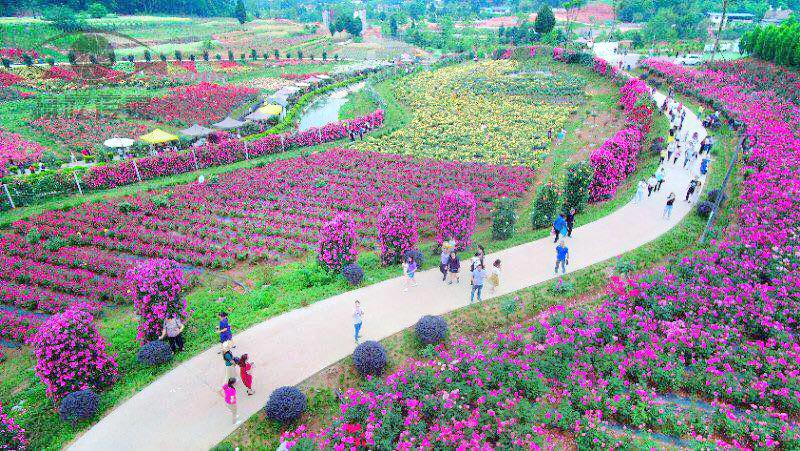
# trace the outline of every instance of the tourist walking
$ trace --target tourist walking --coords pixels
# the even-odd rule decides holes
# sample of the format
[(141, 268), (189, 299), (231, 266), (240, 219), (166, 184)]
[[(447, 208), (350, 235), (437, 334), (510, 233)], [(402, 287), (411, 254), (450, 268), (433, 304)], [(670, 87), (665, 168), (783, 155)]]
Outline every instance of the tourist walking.
[(655, 175), (651, 175), (648, 179), (647, 181), (648, 197), (651, 197), (652, 194), (655, 190), (658, 183), (658, 181)]
[(403, 268), (403, 272), (406, 278), (406, 286), (403, 290), (408, 292), (409, 286), (416, 286), (415, 277), (415, 273), (417, 269), (417, 265), (415, 260), (411, 257), (407, 257), (402, 266)]
[(553, 229), (555, 237), (554, 242), (558, 242), (560, 236), (566, 237), (568, 233), (566, 220), (565, 216), (562, 212), (556, 219), (553, 224)]
[(236, 383), (236, 379), (232, 377), (228, 379), (226, 384), (221, 387), (220, 394), (224, 399), (226, 404), (232, 415), (232, 423), (237, 426), (240, 422), (237, 408), (237, 398), (235, 385)]
[(685, 198), (685, 202), (687, 202), (691, 203), (690, 197), (694, 194), (695, 191), (698, 187), (700, 183), (698, 177), (694, 177), (690, 182)]
[(355, 343), (358, 344), (360, 339), (360, 331), (362, 327), (363, 323), (364, 312), (361, 307), (360, 301), (356, 300), (354, 304), (353, 320), (354, 330)]
[(245, 387), (248, 396), (254, 395), (254, 391), (252, 387), (252, 372), (251, 374), (253, 363), (249, 359), (248, 354), (243, 354), (239, 359), (238, 364), (240, 372), (240, 379)]
[(567, 236), (570, 237), (572, 233), (574, 226), (576, 212), (576, 208), (570, 208), (566, 213), (567, 232)]
[(569, 254), (569, 250), (563, 239), (556, 248), (556, 263), (554, 271), (557, 275), (559, 266), (561, 267), (563, 275), (566, 271), (566, 267), (569, 263), (568, 262)]
[(177, 313), (172, 314), (164, 320), (162, 332), (158, 340), (166, 339), (174, 355), (175, 354), (182, 351), (184, 346), (184, 340), (182, 336), (182, 332), (185, 326), (181, 321)]
[(455, 279), (455, 283), (459, 283), (459, 279), (460, 261), (455, 251), (451, 251), (449, 256), (447, 265), (448, 267), (448, 278), (449, 276), (448, 284), (452, 284)]
[(655, 191), (659, 192), (664, 181), (665, 175), (665, 171), (663, 166), (660, 166), (656, 172), (655, 175), (657, 181)]
[(448, 272), (448, 264), (450, 253), (450, 251), (446, 250), (442, 245), (442, 250), (440, 254), (440, 271), (442, 274), (442, 282), (446, 281), (447, 276)]
[(644, 197), (644, 193), (647, 188), (647, 184), (644, 180), (640, 180), (637, 185), (637, 188), (635, 196), (635, 203), (641, 203)]
[(482, 299), (481, 298), (481, 294), (485, 279), (486, 279), (486, 272), (482, 264), (478, 264), (476, 268), (472, 271), (471, 278), (471, 286), (470, 304), (474, 301), (475, 295), (477, 291), (477, 299), (479, 303)]
[(673, 166), (675, 166), (677, 162), (681, 155), (682, 151), (682, 147), (680, 142), (678, 142), (674, 155), (673, 162)]
[(224, 345), (222, 357), (226, 368), (226, 378), (231, 378), (235, 377), (234, 367), (237, 363), (238, 359), (233, 355), (228, 345)]
[(667, 146), (663, 147), (660, 151), (660, 157), (659, 164), (663, 164), (668, 157), (669, 153), (668, 149), (669, 147), (669, 143)]
[(219, 319), (219, 323), (216, 331), (219, 335), (220, 342), (221, 346), (221, 350), (218, 354), (224, 351), (226, 341), (228, 344), (229, 342), (228, 348), (236, 348), (232, 341), (232, 333), (231, 328), (229, 324), (228, 315), (226, 311), (221, 311), (218, 315)]
[(667, 219), (670, 219), (676, 197), (675, 193), (671, 192), (668, 197), (666, 203), (665, 208), (663, 213), (663, 217)]
[(697, 183), (694, 191), (693, 191), (692, 195), (689, 200), (690, 203), (696, 203), (699, 199), (701, 193), (701, 189), (702, 183), (696, 176), (697, 182)]
[(501, 259), (496, 259), (492, 265), (491, 272), (488, 278), (491, 293), (495, 293), (495, 292), (498, 287), (500, 282), (501, 270)]

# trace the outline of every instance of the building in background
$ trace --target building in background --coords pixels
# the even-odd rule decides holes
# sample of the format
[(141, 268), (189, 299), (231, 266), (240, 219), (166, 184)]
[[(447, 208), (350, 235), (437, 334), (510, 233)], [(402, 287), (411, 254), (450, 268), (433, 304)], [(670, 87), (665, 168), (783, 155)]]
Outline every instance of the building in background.
[(790, 17), (793, 12), (791, 9), (784, 9), (780, 6), (776, 9), (771, 6), (769, 10), (765, 12), (762, 22), (765, 25), (779, 25)]
[[(724, 28), (732, 24), (749, 24), (755, 22), (755, 15), (748, 13), (727, 13), (725, 16), (725, 21)], [(719, 26), (722, 19), (722, 12), (708, 12), (707, 15), (710, 21), (715, 27)]]

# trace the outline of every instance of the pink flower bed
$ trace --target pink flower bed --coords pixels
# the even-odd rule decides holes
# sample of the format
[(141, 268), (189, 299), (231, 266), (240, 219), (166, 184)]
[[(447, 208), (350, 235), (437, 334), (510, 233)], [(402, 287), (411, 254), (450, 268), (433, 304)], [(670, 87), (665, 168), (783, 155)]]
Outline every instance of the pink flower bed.
[(160, 336), (165, 319), (177, 315), (181, 321), (185, 321), (188, 315), (187, 302), (183, 294), (184, 289), (188, 284), (183, 271), (172, 262), (164, 259), (155, 259), (141, 262), (130, 269), (127, 274), (127, 278), (134, 297), (134, 308), (139, 318), (137, 341), (142, 344), (155, 340)]
[(66, 68), (62, 66), (53, 66), (48, 68), (42, 76), (43, 79), (58, 79), (66, 81), (73, 81), (79, 77), (78, 73), (70, 69)]
[[(164, 176), (194, 171), (197, 158), (197, 168), (205, 168), (244, 160), (248, 155), (252, 157), (276, 153), (295, 147), (305, 147), (333, 141), (346, 137), (349, 129), (357, 129), (362, 126), (369, 130), (382, 126), (384, 115), (382, 109), (368, 115), (351, 120), (329, 124), (319, 129), (314, 128), (293, 134), (269, 135), (254, 141), (247, 143), (248, 149), (245, 153), (245, 142), (225, 136), (218, 142), (210, 142), (192, 152), (168, 152), (157, 156), (135, 159), (142, 181)], [(92, 167), (81, 178), (87, 190), (111, 188), (138, 182), (134, 165), (130, 160), (119, 163)]]
[(23, 78), (15, 74), (3, 71), (0, 71), (0, 87), (8, 87), (20, 82), (23, 81)]
[(94, 153), (95, 149), (102, 147), (102, 143), (107, 139), (115, 137), (130, 137), (135, 138), (146, 133), (148, 129), (146, 125), (135, 123), (120, 118), (113, 114), (86, 110), (88, 111), (76, 111), (65, 115), (55, 116), (43, 116), (33, 121), (31, 125), (51, 135), (63, 145), (66, 149), (88, 155)]
[[(3, 412), (2, 404), (0, 404), (0, 443), (5, 449), (23, 451), (27, 449), (28, 445), (28, 441), (25, 435), (26, 431), (15, 422), (14, 419)], [(0, 352), (0, 357), (2, 357), (2, 352)]]
[(31, 142), (24, 139), (18, 134), (8, 132), (0, 129), (0, 177), (5, 176), (8, 172), (7, 166), (12, 165), (24, 168), (40, 160), (42, 154), (46, 149), (37, 143)]
[(17, 63), (22, 63), (25, 55), (29, 56), (34, 60), (39, 59), (39, 54), (34, 50), (22, 50), (24, 49), (5, 47), (7, 48), (0, 48), (0, 58), (5, 58)]
[(347, 265), (356, 262), (358, 254), (357, 241), (357, 237), (354, 220), (345, 214), (340, 214), (324, 224), (320, 230), (320, 240), (317, 253), (319, 262), (327, 269), (338, 272)]
[(143, 101), (128, 103), (124, 108), (132, 115), (178, 125), (187, 125), (195, 123), (207, 124), (224, 119), (231, 111), (240, 105), (255, 98), (259, 90), (231, 85), (221, 85), (204, 82), (196, 85), (172, 88), (167, 95)]

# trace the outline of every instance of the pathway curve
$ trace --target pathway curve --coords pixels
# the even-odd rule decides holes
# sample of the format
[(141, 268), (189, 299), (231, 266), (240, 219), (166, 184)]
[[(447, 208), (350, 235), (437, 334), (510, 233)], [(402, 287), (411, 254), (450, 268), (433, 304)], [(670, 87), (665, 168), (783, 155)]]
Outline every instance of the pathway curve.
[[(417, 274), (419, 286), (404, 294), (402, 278), (396, 278), (348, 292), (272, 318), (235, 335), (238, 352), (247, 352), (255, 362), (254, 373), (256, 395), (248, 397), (241, 391), (239, 413), (244, 420), (264, 406), (270, 392), (280, 386), (297, 384), (330, 365), (351, 354), (354, 348), (351, 319), (354, 300), (360, 300), (365, 313), (363, 335), (365, 340), (380, 340), (414, 324), (424, 314), (443, 314), (467, 305), (469, 298), (469, 279), (465, 274), (461, 283), (450, 286), (442, 283), (438, 268)], [(73, 450), (198, 450), (212, 447), (234, 431), (229, 412), (218, 392), (225, 378), (222, 360), (214, 347), (175, 368), (114, 409), (73, 443)], [(581, 269), (639, 247), (667, 232), (691, 211), (691, 205), (682, 201), (693, 173), (681, 168), (667, 165), (665, 182), (661, 190), (640, 204), (630, 203), (604, 218), (576, 229), (568, 243), (571, 253), (569, 271)], [(552, 238), (545, 238), (489, 255), (486, 260), (502, 259), (504, 270), (501, 286), (496, 295), (507, 294), (554, 278), (555, 249)], [(694, 114), (688, 111), (683, 130), (697, 131), (703, 139), (706, 133)], [(671, 220), (661, 218), (666, 198), (671, 191), (678, 196)], [(665, 98), (658, 92), (655, 97), (659, 105)]]

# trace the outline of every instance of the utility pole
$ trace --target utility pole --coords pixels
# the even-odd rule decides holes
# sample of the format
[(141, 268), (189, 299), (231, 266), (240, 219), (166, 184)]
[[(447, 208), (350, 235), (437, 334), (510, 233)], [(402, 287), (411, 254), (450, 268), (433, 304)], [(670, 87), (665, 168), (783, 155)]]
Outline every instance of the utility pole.
[(719, 43), (722, 30), (726, 21), (727, 8), (728, 0), (723, 0), (722, 9), (722, 15), (719, 27), (718, 28), (717, 33), (715, 37), (715, 42), (714, 46), (712, 50), (711, 61), (713, 63), (717, 52), (719, 48)]

